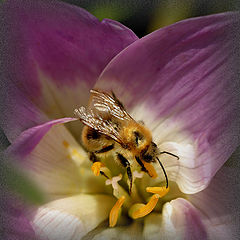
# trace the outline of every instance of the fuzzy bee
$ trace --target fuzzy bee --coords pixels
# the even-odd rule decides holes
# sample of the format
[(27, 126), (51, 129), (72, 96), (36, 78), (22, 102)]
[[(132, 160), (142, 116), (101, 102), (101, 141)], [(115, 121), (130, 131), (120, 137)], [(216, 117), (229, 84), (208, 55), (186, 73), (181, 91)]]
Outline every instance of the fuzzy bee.
[(164, 151), (160, 151), (157, 146), (152, 140), (152, 135), (149, 129), (141, 122), (137, 122), (128, 114), (123, 105), (118, 99), (112, 91), (112, 95), (98, 90), (91, 90), (91, 95), (88, 108), (80, 107), (79, 109), (75, 109), (74, 113), (78, 116), (81, 122), (85, 125), (82, 132), (82, 143), (90, 154), (90, 160), (94, 162), (100, 161), (104, 154), (111, 153), (115, 160), (119, 162), (122, 166), (126, 168), (127, 174), (130, 182), (129, 191), (131, 194), (132, 182), (132, 172), (131, 167), (135, 164), (139, 164), (142, 170), (146, 172), (150, 175), (144, 164), (158, 161), (163, 170), (166, 180), (166, 189), (168, 186), (168, 180), (166, 172), (162, 164), (158, 158), (158, 155), (163, 154), (169, 154), (179, 159), (177, 155)]

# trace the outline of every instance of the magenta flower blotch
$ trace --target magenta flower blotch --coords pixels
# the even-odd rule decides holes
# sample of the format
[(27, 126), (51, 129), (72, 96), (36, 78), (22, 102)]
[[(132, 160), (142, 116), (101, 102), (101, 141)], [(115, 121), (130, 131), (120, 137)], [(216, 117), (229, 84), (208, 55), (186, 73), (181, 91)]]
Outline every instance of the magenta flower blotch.
[[(234, 66), (234, 47), (232, 41), (232, 27), (238, 24), (238, 13), (224, 13), (185, 20), (156, 31), (140, 39), (129, 29), (116, 21), (105, 19), (101, 22), (83, 9), (56, 1), (22, 1), (5, 1), (1, 9), (3, 16), (1, 25), (4, 59), (1, 113), (1, 126), (11, 143), (7, 151), (47, 195), (48, 201), (42, 206), (27, 211), (28, 221), (39, 239), (79, 239), (83, 238), (104, 239), (229, 239), (234, 233), (234, 224), (231, 220), (234, 208), (224, 208), (232, 199), (228, 181), (222, 183), (221, 179), (232, 174), (225, 174), (223, 165), (239, 144), (239, 99), (235, 92), (238, 87)], [(114, 106), (123, 107), (111, 94), (111, 90), (122, 103), (130, 117), (150, 133), (149, 142), (156, 144), (156, 154), (167, 173), (169, 184), (165, 186), (166, 180), (158, 161), (142, 161), (140, 165), (134, 158), (138, 152), (129, 154), (129, 164), (113, 160), (117, 154), (125, 154), (114, 137), (109, 137), (114, 146), (109, 153), (104, 150), (101, 154), (100, 161), (90, 162), (91, 157), (81, 139), (83, 125), (80, 121), (82, 107), (88, 108), (91, 89), (96, 89), (117, 102)], [(75, 108), (78, 115), (71, 119)], [(159, 154), (165, 151), (172, 154)], [(130, 169), (132, 176), (130, 180), (129, 176)]]

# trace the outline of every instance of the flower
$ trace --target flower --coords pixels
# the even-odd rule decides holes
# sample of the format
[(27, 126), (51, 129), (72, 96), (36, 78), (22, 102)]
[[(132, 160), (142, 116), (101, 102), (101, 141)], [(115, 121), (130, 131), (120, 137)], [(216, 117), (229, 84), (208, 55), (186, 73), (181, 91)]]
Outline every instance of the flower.
[(18, 240), (22, 239), (27, 240), (31, 240), (36, 239), (34, 231), (26, 214), (25, 210), (23, 206), (13, 194), (6, 194), (6, 190), (1, 188), (1, 207), (0, 205), (1, 213), (1, 235), (2, 239), (7, 239), (5, 240), (14, 239)]
[[(12, 145), (6, 151), (16, 158), (29, 175), (48, 194), (48, 202), (42, 206), (29, 210), (28, 215), (32, 226), (39, 239), (79, 239), (83, 238), (154, 239), (164, 238), (195, 239), (216, 238), (229, 239), (233, 225), (229, 220), (233, 215), (234, 208), (225, 209), (221, 199), (232, 200), (231, 191), (220, 182), (225, 173), (220, 172), (214, 176), (239, 144), (239, 104), (236, 92), (238, 85), (234, 67), (235, 51), (232, 41), (232, 28), (238, 21), (238, 13), (226, 13), (185, 20), (154, 32), (141, 39), (137, 38), (133, 32), (117, 22), (107, 19), (101, 22), (83, 9), (55, 1), (22, 1), (6, 1), (2, 6), (3, 16), (1, 30), (4, 34), (3, 45), (4, 53), (3, 83), (1, 94), (3, 101), (1, 107), (1, 126)], [(100, 89), (107, 92), (113, 89), (135, 120), (143, 120), (152, 132), (154, 141), (160, 149), (178, 154), (179, 159), (161, 155), (161, 159), (170, 179), (170, 192), (162, 197), (147, 192), (147, 187), (160, 186), (165, 180), (160, 168), (152, 164), (158, 177), (154, 179), (140, 172), (133, 173), (135, 179), (132, 196), (124, 190), (125, 172), (112, 161), (107, 161), (105, 170), (111, 172), (112, 178), (107, 180), (102, 176), (95, 176), (92, 172), (88, 155), (80, 143), (81, 125), (76, 118), (71, 118), (74, 109), (86, 105), (92, 88)], [(118, 225), (109, 229), (107, 221), (110, 212), (110, 226)], [(143, 213), (151, 213), (150, 209), (155, 211), (142, 218)], [(118, 219), (119, 210), (122, 209), (122, 217)], [(137, 203), (147, 205), (141, 209)], [(122, 179), (123, 184), (117, 183)]]

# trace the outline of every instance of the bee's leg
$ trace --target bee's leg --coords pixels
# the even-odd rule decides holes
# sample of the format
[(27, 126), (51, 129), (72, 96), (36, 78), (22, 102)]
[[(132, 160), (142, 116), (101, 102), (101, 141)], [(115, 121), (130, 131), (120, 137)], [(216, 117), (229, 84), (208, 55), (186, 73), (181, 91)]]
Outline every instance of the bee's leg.
[(90, 161), (94, 163), (99, 161), (95, 153), (93, 152), (89, 152), (89, 157)]
[(157, 174), (154, 168), (150, 163), (140, 160), (140, 158), (136, 156), (135, 158), (138, 163), (141, 167), (141, 170), (145, 172), (152, 178), (157, 178), (158, 175)]
[(177, 158), (179, 161), (179, 157), (176, 155), (172, 153), (166, 151), (163, 151), (159, 153), (162, 154), (167, 154)]
[(92, 170), (97, 177), (99, 174), (99, 173), (104, 176), (108, 179), (110, 178), (104, 173), (104, 172), (99, 169), (104, 166), (97, 157), (97, 154), (105, 153), (112, 150), (114, 148), (114, 144), (113, 144), (106, 146), (101, 149), (90, 153), (90, 159), (93, 163), (92, 168)]
[(131, 195), (132, 187), (132, 181), (133, 183), (132, 173), (129, 161), (121, 154), (117, 153), (117, 157), (120, 161), (123, 166), (126, 167), (128, 178), (130, 182), (129, 192)]
[(110, 178), (102, 171), (100, 171), (100, 174), (108, 179)]
[(149, 174), (149, 173), (145, 167), (143, 163), (140, 159), (140, 158), (136, 156), (135, 158), (138, 163), (141, 167), (141, 170)]

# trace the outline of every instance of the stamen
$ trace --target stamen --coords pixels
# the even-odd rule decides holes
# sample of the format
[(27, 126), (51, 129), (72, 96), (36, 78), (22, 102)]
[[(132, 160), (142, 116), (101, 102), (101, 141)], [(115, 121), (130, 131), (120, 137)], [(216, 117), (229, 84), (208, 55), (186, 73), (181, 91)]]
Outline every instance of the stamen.
[(118, 187), (118, 180), (119, 182), (122, 178), (122, 174), (118, 174), (120, 175), (114, 177), (111, 179), (107, 179), (105, 183), (107, 185), (113, 184), (112, 185), (113, 189), (117, 189)]
[(125, 200), (125, 196), (121, 196), (117, 201), (111, 210), (109, 216), (109, 225), (110, 227), (114, 227), (116, 224), (118, 219), (119, 213), (120, 210)]
[(133, 176), (133, 182), (134, 182), (136, 178), (142, 178), (144, 174), (144, 172), (139, 172), (135, 170), (135, 172), (134, 170), (132, 174)]
[(157, 194), (161, 197), (164, 197), (169, 191), (169, 186), (167, 189), (164, 185), (164, 187), (148, 187), (147, 186), (146, 191), (152, 193)]
[(150, 177), (155, 178), (159, 177), (158, 176), (156, 172), (154, 167), (149, 163), (144, 161), (143, 161), (142, 162), (144, 166), (148, 172), (148, 175), (149, 173)]
[(118, 174), (120, 175), (110, 178), (112, 179), (107, 179), (105, 182), (106, 185), (112, 185), (113, 191), (113, 195), (118, 199), (120, 199), (123, 195), (125, 198), (125, 205), (128, 209), (133, 203), (132, 200), (127, 191), (121, 186), (117, 183), (122, 179), (122, 174)]
[(99, 176), (101, 167), (104, 167), (104, 164), (100, 162), (95, 162), (94, 164), (93, 162), (91, 169), (93, 172), (95, 176)]
[(134, 219), (140, 218), (145, 216), (152, 212), (156, 205), (160, 196), (158, 194), (154, 194), (146, 205), (142, 204), (134, 204), (129, 211), (129, 216)]

